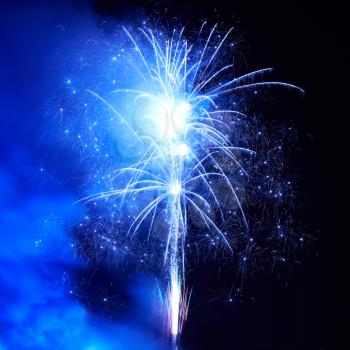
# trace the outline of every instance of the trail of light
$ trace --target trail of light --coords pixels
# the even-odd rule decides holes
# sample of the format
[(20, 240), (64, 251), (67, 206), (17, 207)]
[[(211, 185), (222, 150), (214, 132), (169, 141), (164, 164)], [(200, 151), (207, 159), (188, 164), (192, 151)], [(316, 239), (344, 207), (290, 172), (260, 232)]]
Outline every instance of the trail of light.
[(171, 318), (170, 323), (170, 327), (171, 335), (175, 337), (178, 335), (179, 331), (179, 321), (180, 307), (181, 291), (181, 287), (180, 282), (177, 275), (177, 272), (174, 268), (171, 272), (171, 277), (170, 294), (169, 298), (170, 302), (170, 316)]

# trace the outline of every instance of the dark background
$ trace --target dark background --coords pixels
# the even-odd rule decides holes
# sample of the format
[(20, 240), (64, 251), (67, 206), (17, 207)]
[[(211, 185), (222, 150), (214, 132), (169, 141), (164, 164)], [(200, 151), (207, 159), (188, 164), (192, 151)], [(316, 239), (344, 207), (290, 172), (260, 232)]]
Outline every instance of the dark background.
[[(324, 7), (319, 3), (313, 4), (278, 2), (225, 1), (219, 0), (209, 3), (201, 1), (163, 1), (159, 2), (96, 0), (90, 3), (85, 1), (66, 1), (61, 4), (41, 1), (14, 1), (1, 9), (1, 38), (5, 45), (2, 50), (2, 81), (8, 88), (2, 95), (3, 111), (11, 110), (10, 114), (2, 114), (1, 118), (9, 119), (7, 129), (1, 128), (3, 167), (11, 166), (8, 156), (9, 138), (13, 144), (22, 142), (28, 137), (25, 126), (20, 134), (12, 133), (17, 123), (31, 123), (24, 116), (24, 110), (37, 109), (46, 93), (28, 93), (28, 88), (40, 84), (41, 74), (34, 57), (25, 56), (27, 46), (33, 47), (43, 55), (49, 55), (55, 44), (48, 44), (49, 38), (43, 33), (31, 32), (31, 18), (22, 19), (33, 9), (47, 11), (52, 6), (56, 15), (47, 16), (44, 28), (64, 22), (65, 6), (77, 14), (91, 11), (97, 22), (107, 19), (133, 20), (137, 13), (154, 16), (155, 12), (167, 18), (177, 17), (187, 27), (196, 26), (202, 19), (234, 25), (240, 34), (240, 43), (248, 69), (269, 66), (275, 67), (278, 80), (290, 82), (303, 88), (306, 92), (304, 99), (276, 95), (273, 107), (267, 107), (269, 118), (286, 122), (293, 120), (299, 133), (298, 151), (294, 155), (295, 172), (299, 177), (298, 193), (300, 200), (300, 207), (297, 212), (298, 218), (315, 238), (312, 244), (301, 256), (302, 265), (295, 268), (289, 276), (279, 277), (269, 273), (259, 273), (245, 283), (243, 297), (235, 302), (232, 307), (224, 303), (207, 303), (200, 291), (202, 287), (209, 289), (217, 285), (217, 274), (199, 270), (197, 277), (188, 283), (198, 286), (192, 300), (190, 316), (183, 335), (184, 349), (234, 349), (238, 350), (309, 349), (336, 349), (334, 330), (336, 322), (335, 311), (335, 241), (337, 228), (336, 219), (337, 203), (335, 194), (336, 182), (336, 170), (329, 160), (333, 157), (336, 139), (334, 126), (339, 116), (329, 107), (334, 91), (328, 80), (330, 75), (337, 70), (337, 65), (332, 63), (335, 56), (339, 55), (338, 64), (342, 59), (341, 46), (334, 31), (332, 9)], [(54, 80), (51, 85), (46, 83), (48, 91), (56, 85)], [(41, 34), (45, 40), (38, 40)], [(17, 103), (13, 101), (15, 95)]]

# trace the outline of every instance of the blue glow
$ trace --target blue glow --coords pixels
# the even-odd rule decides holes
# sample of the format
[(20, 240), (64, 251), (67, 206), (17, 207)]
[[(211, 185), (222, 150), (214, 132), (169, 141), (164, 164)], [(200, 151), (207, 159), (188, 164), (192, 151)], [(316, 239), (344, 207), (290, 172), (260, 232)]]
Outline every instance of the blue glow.
[[(59, 45), (45, 25), (47, 14), (24, 8), (15, 11), (23, 20), (26, 38), (35, 38), (35, 45), (19, 46), (20, 65), (26, 56), (31, 63), (27, 83), (18, 85), (18, 68), (8, 70), (11, 53), (0, 57), (5, 83), (1, 88), (2, 130), (11, 130), (1, 136), (0, 190), (0, 223), (2, 238), (0, 249), (0, 282), (1, 288), (0, 349), (126, 349), (165, 349), (152, 329), (150, 304), (154, 298), (152, 283), (132, 281), (135, 308), (112, 320), (81, 303), (82, 296), (76, 286), (80, 281), (74, 272), (85, 269), (97, 262), (112, 266), (125, 263), (137, 265), (148, 277), (161, 276), (164, 282), (160, 284), (159, 299), (166, 305), (168, 285), (173, 313), (173, 335), (182, 330), (177, 318), (186, 315), (190, 293), (186, 293), (185, 269), (181, 264), (185, 254), (170, 252), (167, 261), (172, 263), (164, 265), (170, 222), (177, 223), (182, 221), (169, 219), (180, 213), (175, 201), (192, 192), (199, 210), (188, 210), (186, 221), (186, 258), (198, 249), (204, 259), (214, 258), (219, 250), (243, 272), (269, 261), (275, 264), (287, 262), (295, 239), (299, 245), (308, 237), (293, 236), (288, 208), (293, 195), (292, 183), (283, 168), (280, 144), (288, 141), (291, 130), (265, 127), (245, 108), (251, 95), (262, 96), (265, 88), (293, 86), (276, 82), (253, 84), (254, 79), (259, 80), (270, 68), (241, 76), (232, 66), (227, 68), (225, 79), (237, 80), (236, 90), (220, 95), (215, 91), (211, 101), (196, 91), (192, 96), (199, 104), (188, 102), (189, 92), (196, 88), (195, 80), (166, 98), (157, 81), (139, 77), (146, 74), (142, 60), (126, 32), (120, 26), (112, 36), (96, 30), (94, 22), (85, 17), (79, 21), (75, 13), (63, 12), (68, 24), (67, 29), (57, 26), (55, 35), (64, 43)], [(116, 179), (116, 171), (129, 168), (144, 156), (147, 144), (137, 141), (137, 137), (156, 139), (162, 153), (183, 165), (185, 174), (211, 152), (216, 152), (207, 134), (186, 133), (186, 125), (206, 115), (211, 112), (213, 123), (217, 123), (220, 134), (215, 134), (216, 142), (227, 138), (232, 146), (243, 149), (228, 150), (222, 159), (204, 161), (208, 173), (217, 173), (205, 183), (187, 183), (183, 177), (170, 180), (157, 161), (147, 164), (151, 174), (167, 179), (160, 191), (174, 207), (172, 212), (165, 201), (158, 206), (156, 215), (146, 216), (136, 231), (137, 223), (128, 231), (138, 215), (155, 198), (155, 193), (129, 193), (125, 196), (95, 196), (108, 191), (123, 191), (131, 178), (123, 172)], [(196, 44), (188, 55), (188, 68), (198, 61), (212, 27), (207, 26), (201, 36), (184, 32), (182, 45)], [(206, 72), (212, 77), (218, 62), (230, 66), (226, 60), (235, 54), (235, 44), (222, 45)], [(150, 66), (155, 67), (154, 47), (135, 29), (131, 29)], [(207, 66), (225, 34), (217, 41), (209, 42), (202, 69)], [(100, 293), (95, 298), (107, 309), (113, 309), (113, 296)], [(163, 48), (172, 31), (156, 28), (154, 32)], [(215, 76), (205, 87), (209, 89), (224, 88), (223, 77)], [(3, 40), (19, 43), (26, 41), (13, 28)], [(138, 95), (126, 89), (146, 91), (156, 99)], [(232, 190), (223, 179), (222, 172), (226, 174), (238, 199), (231, 197)], [(276, 232), (277, 222), (283, 223), (283, 240)], [(81, 201), (82, 196), (92, 196), (90, 201)], [(243, 215), (246, 211), (249, 215), (245, 224)], [(14, 111), (21, 119), (12, 118)], [(175, 226), (172, 235), (180, 231)], [(174, 38), (180, 33), (181, 29), (175, 31)]]
[[(30, 350), (47, 349), (91, 349), (99, 350), (138, 349), (154, 350), (166, 348), (154, 331), (151, 317), (144, 323), (144, 314), (150, 315), (153, 296), (152, 285), (147, 279), (129, 281), (134, 306), (112, 320), (90, 309), (80, 300), (76, 271), (86, 269), (89, 263), (77, 254), (79, 243), (72, 234), (74, 226), (86, 221), (86, 208), (74, 203), (80, 198), (78, 188), (83, 183), (81, 170), (75, 162), (82, 155), (70, 146), (63, 152), (56, 147), (72, 137), (79, 139), (70, 126), (64, 126), (66, 107), (53, 102), (52, 96), (59, 85), (67, 88), (76, 84), (75, 78), (67, 78), (65, 69), (61, 69), (63, 57), (69, 57), (76, 46), (82, 44), (78, 36), (60, 38), (64, 30), (51, 25), (63, 14), (67, 24), (71, 23), (77, 34), (87, 28), (95, 28), (85, 15), (78, 22), (76, 13), (68, 10), (62, 1), (56, 4), (50, 2), (52, 8), (34, 7), (29, 2), (18, 8), (15, 3), (16, 27), (11, 24), (7, 10), (1, 18), (4, 27), (11, 28), (3, 39), (3, 45), (9, 48), (6, 55), (0, 57), (0, 72), (3, 83), (0, 87), (1, 92), (0, 185), (0, 225), (1, 229), (0, 262), (0, 350), (26, 349)], [(110, 305), (112, 299), (108, 295), (105, 305)], [(75, 96), (79, 96), (80, 90), (74, 86)], [(71, 79), (71, 83), (67, 85), (67, 79)]]

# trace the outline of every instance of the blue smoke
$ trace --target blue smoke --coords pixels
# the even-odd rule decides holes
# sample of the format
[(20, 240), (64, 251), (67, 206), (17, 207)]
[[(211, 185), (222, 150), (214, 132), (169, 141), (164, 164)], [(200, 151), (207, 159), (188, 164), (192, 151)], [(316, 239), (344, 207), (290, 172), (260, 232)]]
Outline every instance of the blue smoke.
[(143, 324), (150, 311), (150, 301), (154, 286), (150, 281), (135, 281), (128, 287), (134, 307), (128, 309), (127, 313), (109, 319), (95, 309), (91, 311), (71, 289), (76, 269), (85, 269), (88, 262), (77, 259), (72, 248), (73, 237), (71, 227), (84, 217), (84, 207), (72, 204), (79, 199), (77, 189), (81, 181), (81, 175), (72, 164), (79, 156), (67, 151), (64, 156), (58, 154), (59, 142), (52, 131), (50, 108), (44, 104), (64, 78), (66, 68), (57, 64), (65, 55), (69, 56), (75, 44), (81, 45), (80, 36), (87, 37), (86, 28), (96, 29), (87, 5), (82, 1), (69, 6), (63, 1), (39, 2), (28, 5), (25, 1), (21, 6), (11, 5), (0, 11), (1, 39), (7, 55), (0, 55), (1, 100), (0, 159), (0, 316), (0, 350), (80, 349), (84, 350), (155, 349), (165, 348), (154, 332)]

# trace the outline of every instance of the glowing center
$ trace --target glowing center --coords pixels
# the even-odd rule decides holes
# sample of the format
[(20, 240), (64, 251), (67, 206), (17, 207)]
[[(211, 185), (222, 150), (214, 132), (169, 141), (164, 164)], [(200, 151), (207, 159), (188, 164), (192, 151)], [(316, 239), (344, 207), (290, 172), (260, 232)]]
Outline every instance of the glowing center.
[(179, 194), (180, 194), (181, 190), (181, 186), (179, 182), (174, 182), (176, 183), (171, 184), (169, 188), (170, 195), (171, 194), (175, 196)]
[(184, 156), (188, 155), (190, 150), (188, 146), (186, 144), (182, 143), (183, 144), (179, 144), (174, 147), (174, 154), (180, 156)]
[(186, 102), (179, 102), (172, 99), (166, 98), (161, 97), (152, 103), (151, 111), (149, 112), (150, 116), (158, 130), (159, 138), (166, 140), (173, 139), (177, 139), (182, 132), (184, 131), (187, 119), (189, 118), (191, 110), (191, 106)]

